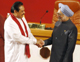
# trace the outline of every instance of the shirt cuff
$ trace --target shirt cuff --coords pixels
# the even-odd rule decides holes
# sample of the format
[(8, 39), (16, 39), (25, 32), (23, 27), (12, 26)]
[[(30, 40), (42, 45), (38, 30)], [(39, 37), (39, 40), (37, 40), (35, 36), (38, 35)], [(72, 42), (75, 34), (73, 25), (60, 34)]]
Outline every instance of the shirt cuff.
[(32, 43), (35, 44), (37, 43), (37, 39), (33, 39), (34, 42)]

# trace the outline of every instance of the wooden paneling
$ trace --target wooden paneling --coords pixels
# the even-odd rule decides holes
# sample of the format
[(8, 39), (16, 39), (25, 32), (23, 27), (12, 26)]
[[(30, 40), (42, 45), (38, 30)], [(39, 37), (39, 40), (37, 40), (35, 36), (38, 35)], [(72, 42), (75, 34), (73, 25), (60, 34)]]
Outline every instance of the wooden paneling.
[(48, 30), (36, 29), (31, 29), (31, 31), (34, 36), (43, 37), (51, 37), (52, 30)]

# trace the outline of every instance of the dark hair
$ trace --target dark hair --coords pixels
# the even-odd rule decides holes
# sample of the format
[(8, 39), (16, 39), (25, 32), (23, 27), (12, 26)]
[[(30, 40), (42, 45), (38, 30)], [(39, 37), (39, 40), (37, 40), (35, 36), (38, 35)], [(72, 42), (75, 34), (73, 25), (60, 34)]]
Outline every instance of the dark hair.
[(23, 3), (19, 1), (18, 1), (14, 3), (11, 8), (11, 13), (14, 13), (14, 10), (19, 11), (19, 8), (22, 4), (23, 6)]

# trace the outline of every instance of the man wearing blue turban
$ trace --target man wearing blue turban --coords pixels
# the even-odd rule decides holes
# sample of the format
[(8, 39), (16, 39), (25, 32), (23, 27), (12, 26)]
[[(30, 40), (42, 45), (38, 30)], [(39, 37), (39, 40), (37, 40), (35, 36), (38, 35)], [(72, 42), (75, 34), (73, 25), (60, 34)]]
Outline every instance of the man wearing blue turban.
[(46, 43), (42, 46), (51, 45), (52, 44), (51, 54), (50, 61), (51, 62), (73, 62), (73, 58), (71, 57), (73, 57), (73, 53), (75, 46), (77, 38), (77, 29), (75, 25), (74, 25), (70, 19), (71, 15), (72, 17), (74, 13), (68, 6), (61, 3), (59, 3), (59, 8), (57, 14), (58, 20), (55, 24), (55, 26), (51, 37), (43, 42), (45, 42)]

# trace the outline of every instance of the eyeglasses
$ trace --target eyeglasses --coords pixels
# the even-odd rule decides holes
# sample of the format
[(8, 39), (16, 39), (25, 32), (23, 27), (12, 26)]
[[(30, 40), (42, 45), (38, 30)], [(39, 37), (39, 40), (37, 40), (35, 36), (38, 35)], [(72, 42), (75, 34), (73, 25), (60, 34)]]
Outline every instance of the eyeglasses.
[(58, 13), (56, 14), (60, 16), (64, 14)]

